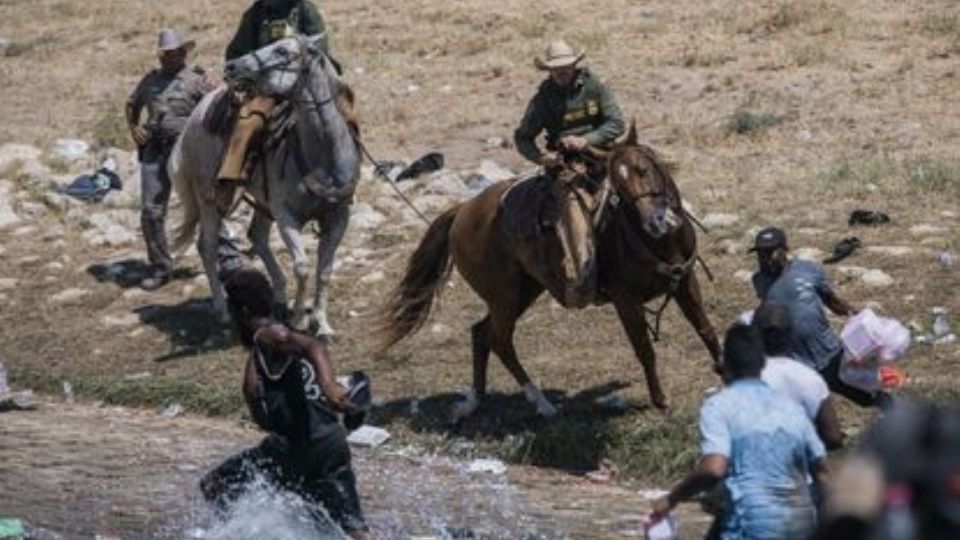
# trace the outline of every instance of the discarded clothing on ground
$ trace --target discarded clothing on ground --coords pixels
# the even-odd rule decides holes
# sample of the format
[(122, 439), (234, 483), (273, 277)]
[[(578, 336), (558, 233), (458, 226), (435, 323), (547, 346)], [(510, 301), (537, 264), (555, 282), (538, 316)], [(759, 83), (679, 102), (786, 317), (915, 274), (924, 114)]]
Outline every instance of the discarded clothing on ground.
[(890, 220), (889, 216), (880, 211), (865, 210), (859, 209), (852, 212), (848, 220), (848, 225), (852, 226), (857, 225), (878, 225), (888, 223)]
[(837, 243), (833, 249), (833, 255), (823, 260), (824, 264), (834, 264), (848, 257), (861, 246), (860, 240), (856, 237), (847, 237)]
[(118, 175), (113, 171), (106, 167), (102, 167), (94, 173), (89, 175), (82, 175), (73, 180), (69, 185), (63, 188), (62, 193), (70, 196), (79, 200), (91, 202), (101, 202), (111, 189), (122, 190), (122, 183)]

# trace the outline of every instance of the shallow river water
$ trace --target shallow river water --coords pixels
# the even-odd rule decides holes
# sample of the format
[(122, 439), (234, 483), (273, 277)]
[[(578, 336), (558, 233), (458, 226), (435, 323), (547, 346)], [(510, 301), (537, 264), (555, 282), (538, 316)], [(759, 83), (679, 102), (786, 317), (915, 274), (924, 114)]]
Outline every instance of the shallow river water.
[[(57, 532), (64, 538), (176, 538), (284, 540), (308, 537), (303, 512), (282, 495), (263, 488), (249, 494), (226, 521), (213, 519), (196, 489), (199, 478), (228, 455), (260, 440), (260, 434), (231, 422), (186, 416), (167, 419), (148, 411), (42, 402), (39, 411), (0, 413), (0, 517), (17, 517), (32, 525)], [(376, 538), (432, 538), (469, 537), (468, 531), (478, 538), (640, 538), (639, 522), (650, 503), (637, 491), (588, 481), (568, 474), (525, 467), (510, 467), (505, 474), (470, 473), (465, 462), (439, 457), (417, 457), (388, 445), (379, 450), (355, 449), (354, 460), (365, 511)], [(681, 513), (683, 537), (695, 538), (706, 528), (705, 516)]]

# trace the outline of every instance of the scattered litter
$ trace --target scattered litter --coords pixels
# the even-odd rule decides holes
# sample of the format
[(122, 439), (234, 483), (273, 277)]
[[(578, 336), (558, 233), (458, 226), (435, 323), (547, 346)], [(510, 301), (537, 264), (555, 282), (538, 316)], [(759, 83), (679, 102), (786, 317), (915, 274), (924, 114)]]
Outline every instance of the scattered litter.
[(76, 178), (67, 186), (63, 188), (62, 193), (79, 200), (93, 202), (101, 202), (110, 190), (122, 190), (122, 183), (116, 172), (116, 162), (108, 157), (93, 174), (82, 175)]
[(606, 458), (601, 460), (597, 470), (586, 473), (585, 476), (587, 479), (597, 483), (609, 483), (615, 479), (619, 472), (619, 467), (612, 461)]
[(62, 384), (62, 388), (65, 402), (72, 405), (74, 402), (74, 392), (72, 384), (68, 381), (64, 381)]
[(955, 257), (952, 253), (947, 251), (939, 252), (936, 257), (936, 261), (942, 266), (947, 267), (952, 267), (955, 263)]
[(13, 411), (18, 411), (35, 410), (37, 406), (34, 400), (34, 395), (32, 391), (27, 390), (25, 391), (15, 392), (4, 394), (0, 392), (0, 412)]
[(146, 379), (152, 377), (152, 373), (148, 371), (143, 371), (145, 372), (140, 372), (126, 375), (123, 380), (130, 381), (134, 381)]
[(0, 518), (0, 539), (21, 539), (25, 534), (24, 523), (19, 519), (7, 518)]
[(8, 377), (6, 368), (2, 362), (0, 362), (0, 396), (10, 393), (10, 389), (8, 383)]
[(867, 286), (875, 288), (883, 288), (888, 287), (894, 284), (894, 279), (887, 273), (879, 269), (871, 269), (860, 275), (860, 280)]
[(829, 257), (823, 260), (823, 263), (828, 264), (832, 264), (844, 259), (854, 253), (857, 249), (861, 247), (861, 241), (856, 237), (847, 237), (838, 242), (833, 249), (833, 254)]
[(848, 220), (848, 225), (852, 226), (857, 225), (878, 225), (890, 222), (890, 217), (883, 212), (859, 209), (852, 212)]
[(668, 495), (670, 491), (658, 489), (652, 489), (650, 490), (642, 490), (637, 493), (647, 501), (653, 501), (659, 499)]
[(356, 446), (374, 448), (379, 447), (392, 437), (390, 433), (384, 429), (367, 425), (363, 425), (349, 434), (346, 441)]
[(505, 473), (507, 469), (506, 465), (501, 460), (495, 459), (474, 459), (469, 465), (468, 472), (473, 473), (487, 473), (497, 475), (501, 475)]
[(956, 334), (951, 333), (936, 339), (933, 343), (936, 345), (945, 345), (952, 344), (956, 342), (957, 338)]
[(952, 333), (952, 328), (947, 316), (948, 313), (945, 307), (939, 306), (931, 308), (931, 312), (934, 318), (932, 326), (932, 330), (934, 338), (942, 338)]
[(174, 418), (180, 415), (184, 412), (184, 407), (180, 403), (174, 402), (168, 405), (161, 410), (158, 414), (162, 417), (167, 418)]
[(595, 405), (599, 406), (605, 409), (613, 411), (624, 411), (628, 409), (629, 405), (627, 400), (620, 394), (611, 393), (597, 398), (594, 401)]
[(679, 538), (679, 529), (676, 517), (669, 513), (662, 516), (657, 516), (651, 515), (644, 519), (643, 523), (645, 538), (648, 540), (675, 540)]

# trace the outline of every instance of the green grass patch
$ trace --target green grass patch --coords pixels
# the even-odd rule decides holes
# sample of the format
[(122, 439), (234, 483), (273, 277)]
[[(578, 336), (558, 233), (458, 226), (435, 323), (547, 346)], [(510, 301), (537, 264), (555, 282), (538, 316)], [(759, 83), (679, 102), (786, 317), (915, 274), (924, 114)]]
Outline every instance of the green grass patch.
[(64, 382), (69, 381), (73, 389), (74, 395), (80, 398), (112, 405), (153, 408), (178, 403), (189, 411), (210, 416), (237, 416), (245, 410), (241, 392), (236, 385), (214, 385), (155, 376), (151, 378), (131, 381), (118, 378), (83, 376), (73, 376), (68, 379), (37, 372), (12, 371), (11, 383), (16, 386), (28, 387), (37, 391), (52, 395), (62, 395)]
[(675, 410), (669, 415), (652, 412), (629, 420), (613, 427), (608, 434), (609, 457), (618, 464), (622, 472), (629, 476), (643, 478), (656, 483), (664, 483), (674, 481), (693, 468), (699, 456), (699, 443), (697, 430), (698, 420), (697, 411), (691, 410)]
[(956, 195), (960, 194), (960, 169), (956, 164), (930, 158), (922, 158), (909, 162), (905, 165), (907, 178), (910, 187), (925, 194), (949, 194)]
[(748, 110), (742, 109), (730, 116), (725, 127), (725, 131), (730, 134), (756, 136), (764, 132), (771, 127), (777, 125), (783, 121), (784, 116), (773, 113), (759, 113)]

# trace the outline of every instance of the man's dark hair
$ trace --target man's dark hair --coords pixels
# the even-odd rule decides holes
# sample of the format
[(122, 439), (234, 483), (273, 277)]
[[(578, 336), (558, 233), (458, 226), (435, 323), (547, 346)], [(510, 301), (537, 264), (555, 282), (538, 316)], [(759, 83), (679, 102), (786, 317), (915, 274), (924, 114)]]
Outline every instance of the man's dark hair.
[(752, 378), (759, 377), (765, 363), (762, 342), (756, 329), (751, 325), (736, 324), (729, 329), (725, 335), (723, 355), (724, 367), (728, 374), (733, 379)]
[(784, 305), (773, 302), (765, 302), (754, 312), (753, 325), (759, 332), (762, 340), (764, 353), (768, 356), (784, 356), (791, 350), (789, 346), (792, 329), (792, 321), (790, 312)]
[(257, 270), (249, 269), (242, 269), (230, 272), (224, 284), (227, 295), (227, 305), (236, 332), (242, 344), (248, 348), (253, 346), (253, 334), (252, 321), (257, 318), (268, 318), (272, 316), (272, 307), (273, 297), (269, 282), (265, 276)]

